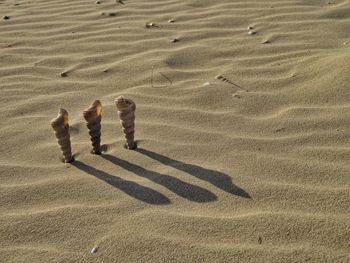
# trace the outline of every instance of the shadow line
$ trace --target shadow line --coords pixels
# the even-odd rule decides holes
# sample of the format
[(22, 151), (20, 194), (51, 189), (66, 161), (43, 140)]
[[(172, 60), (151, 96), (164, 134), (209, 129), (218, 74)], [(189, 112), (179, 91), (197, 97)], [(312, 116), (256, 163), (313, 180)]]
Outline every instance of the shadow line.
[(81, 170), (109, 184), (114, 187), (119, 189), (130, 196), (141, 201), (151, 204), (156, 205), (165, 205), (171, 203), (170, 199), (164, 195), (152, 189), (138, 184), (132, 181), (128, 181), (116, 176), (109, 174), (105, 172), (92, 167), (82, 162), (76, 160), (70, 164)]
[(165, 187), (176, 194), (191, 201), (198, 202), (209, 202), (217, 200), (216, 195), (204, 188), (187, 183), (177, 178), (164, 174), (148, 170), (142, 167), (120, 159), (114, 156), (107, 154), (102, 154), (101, 156), (112, 163), (121, 167), (137, 175), (148, 179), (156, 183)]
[(230, 176), (224, 173), (217, 171), (208, 169), (195, 165), (182, 162), (148, 150), (142, 148), (138, 148), (134, 151), (136, 151), (158, 161), (163, 164), (174, 168), (187, 173), (197, 178), (208, 182), (220, 189), (228, 193), (242, 197), (247, 198), (251, 198), (251, 196), (243, 189), (233, 184)]

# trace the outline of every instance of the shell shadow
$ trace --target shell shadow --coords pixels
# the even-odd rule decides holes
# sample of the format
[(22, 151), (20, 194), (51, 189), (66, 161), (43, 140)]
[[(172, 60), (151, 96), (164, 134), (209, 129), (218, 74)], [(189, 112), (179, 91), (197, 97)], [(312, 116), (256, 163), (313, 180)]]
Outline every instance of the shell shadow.
[(243, 189), (232, 183), (231, 177), (224, 173), (217, 171), (204, 168), (197, 165), (190, 164), (175, 160), (163, 155), (141, 148), (137, 148), (136, 151), (153, 159), (165, 165), (170, 166), (174, 168), (187, 173), (201, 180), (206, 181), (210, 183), (216, 187), (228, 193), (242, 197), (247, 198), (251, 198), (251, 196)]
[(99, 179), (120, 190), (132, 197), (138, 200), (145, 202), (149, 204), (158, 205), (165, 205), (171, 203), (170, 199), (164, 195), (150, 188), (137, 184), (136, 182), (125, 180), (119, 177), (110, 174), (90, 166), (80, 161), (74, 161), (71, 165)]
[(102, 154), (101, 157), (120, 167), (121, 167), (141, 177), (145, 178), (166, 188), (178, 195), (191, 201), (200, 203), (207, 202), (216, 201), (217, 199), (216, 195), (208, 190), (199, 186), (194, 185), (183, 181), (175, 177), (166, 174), (162, 174), (157, 172), (148, 170), (142, 167), (137, 165), (108, 154)]

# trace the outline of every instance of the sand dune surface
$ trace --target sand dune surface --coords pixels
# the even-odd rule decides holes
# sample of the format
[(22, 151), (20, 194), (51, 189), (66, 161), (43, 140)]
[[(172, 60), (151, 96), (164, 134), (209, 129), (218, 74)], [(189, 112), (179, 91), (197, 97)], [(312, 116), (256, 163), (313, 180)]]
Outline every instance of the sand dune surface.
[[(0, 0), (0, 142), (0, 262), (350, 262), (350, 24), (350, 1), (346, 0), (186, 0), (102, 0), (96, 1), (76, 0)], [(124, 150), (124, 138), (113, 100), (122, 94), (136, 103), (136, 128), (137, 150)], [(75, 163), (64, 164), (50, 122), (61, 106), (69, 112), (70, 134)], [(102, 155), (90, 155), (91, 146), (83, 112), (95, 98), (102, 102)]]

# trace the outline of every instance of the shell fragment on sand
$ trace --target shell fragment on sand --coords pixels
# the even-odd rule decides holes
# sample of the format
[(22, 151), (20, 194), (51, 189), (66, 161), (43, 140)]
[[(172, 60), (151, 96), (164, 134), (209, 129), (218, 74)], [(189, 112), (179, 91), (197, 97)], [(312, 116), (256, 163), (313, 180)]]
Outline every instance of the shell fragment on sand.
[(74, 161), (73, 154), (72, 156), (70, 137), (68, 118), (68, 112), (64, 109), (60, 108), (57, 117), (51, 120), (51, 125), (54, 130), (54, 132), (63, 155), (64, 161), (67, 163)]
[(126, 142), (125, 144), (125, 148), (132, 150), (132, 149), (136, 149), (137, 145), (134, 139), (135, 117), (136, 104), (130, 99), (125, 98), (122, 96), (120, 96), (115, 99), (115, 104), (117, 108), (117, 113), (120, 119), (120, 121), (125, 137)]

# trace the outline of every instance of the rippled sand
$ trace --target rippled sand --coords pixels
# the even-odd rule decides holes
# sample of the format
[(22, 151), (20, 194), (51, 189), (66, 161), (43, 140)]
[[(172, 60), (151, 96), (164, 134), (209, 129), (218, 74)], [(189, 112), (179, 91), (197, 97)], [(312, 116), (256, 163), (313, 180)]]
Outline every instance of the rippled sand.
[[(267, 1), (225, 0), (124, 0), (124, 4), (109, 0), (101, 0), (100, 4), (84, 0), (0, 0), (0, 141), (0, 253), (2, 262), (304, 262), (350, 262), (350, 86), (350, 2), (346, 0), (271, 0)], [(124, 140), (113, 100), (120, 94), (136, 101), (136, 136), (139, 148), (135, 152), (123, 149)], [(71, 139), (76, 162), (64, 165), (60, 160), (60, 152), (50, 124), (60, 106), (70, 113)], [(103, 156), (90, 155), (90, 139), (81, 113), (95, 99), (100, 99), (103, 105), (102, 130)], [(96, 254), (89, 253), (96, 246)]]

